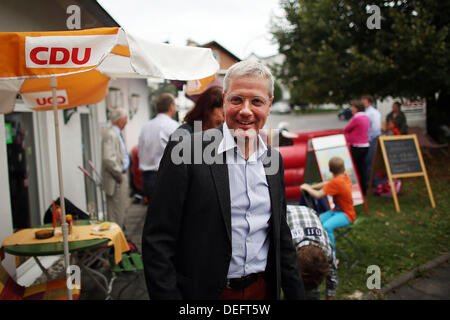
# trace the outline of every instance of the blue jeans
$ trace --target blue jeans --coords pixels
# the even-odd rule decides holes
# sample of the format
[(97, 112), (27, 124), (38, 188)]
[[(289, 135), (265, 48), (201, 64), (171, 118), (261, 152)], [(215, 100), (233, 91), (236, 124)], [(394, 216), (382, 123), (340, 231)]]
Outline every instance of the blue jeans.
[(366, 187), (365, 189), (367, 193), (368, 192), (370, 191), (372, 187), (378, 185), (378, 179), (376, 174), (374, 174), (372, 185), (372, 186), (369, 186), (370, 176), (375, 153), (376, 149), (377, 141), (378, 137), (369, 141), (369, 148), (367, 153), (366, 164), (366, 170), (367, 168), (366, 177), (366, 183), (365, 181)]
[(330, 239), (334, 252), (336, 252), (335, 245), (334, 229), (342, 227), (352, 224), (351, 223), (346, 214), (343, 212), (329, 210), (320, 215), (320, 220)]

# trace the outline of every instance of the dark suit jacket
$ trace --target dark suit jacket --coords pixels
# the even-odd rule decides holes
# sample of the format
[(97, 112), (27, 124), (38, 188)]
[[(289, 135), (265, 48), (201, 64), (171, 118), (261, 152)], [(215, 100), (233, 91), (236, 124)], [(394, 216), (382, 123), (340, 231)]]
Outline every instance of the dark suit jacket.
[[(194, 160), (193, 152), (189, 155), (184, 153), (189, 147), (193, 150), (196, 143), (204, 150), (211, 142), (202, 141), (202, 133), (184, 136), (181, 143), (171, 141), (167, 146), (160, 164), (151, 203), (148, 210), (142, 238), (142, 250), (147, 287), (151, 299), (220, 299), (224, 289), (232, 252), (231, 237), (231, 218), (230, 189), (227, 165), (224, 159), (225, 154), (217, 156), (214, 150), (212, 153), (221, 164), (208, 164), (204, 161), (200, 164), (175, 164), (171, 157), (171, 153), (187, 155), (186, 159)], [(269, 187), (272, 215), (270, 222), (270, 245), (266, 270), (271, 297), (279, 300), (281, 287), (286, 299), (303, 299), (304, 295), (303, 281), (299, 272), (295, 250), (286, 220), (286, 207), (283, 162), (280, 154), (268, 146), (267, 164), (265, 163), (266, 174), (271, 160), (278, 158), (279, 167), (276, 174), (266, 175)], [(203, 132), (207, 140), (211, 139), (217, 147), (221, 140), (222, 127)], [(220, 139), (210, 137), (220, 132)]]

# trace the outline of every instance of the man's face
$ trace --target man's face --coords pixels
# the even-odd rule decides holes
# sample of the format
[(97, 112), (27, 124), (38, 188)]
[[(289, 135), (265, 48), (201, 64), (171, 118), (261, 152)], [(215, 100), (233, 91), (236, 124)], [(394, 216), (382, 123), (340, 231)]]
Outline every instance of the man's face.
[(400, 110), (398, 105), (397, 104), (393, 104), (392, 107), (392, 111), (395, 113), (399, 113), (399, 109)]
[(269, 98), (268, 91), (268, 80), (253, 76), (236, 76), (231, 79), (228, 92), (224, 93), (224, 106), (225, 120), (229, 129), (233, 129), (235, 136), (245, 135), (249, 137), (258, 132), (264, 125), (269, 114), (273, 98)]
[(129, 117), (125, 116), (121, 118), (116, 122), (117, 127), (121, 130), (123, 130), (125, 126), (127, 123), (128, 118)]
[(369, 107), (371, 105), (368, 100), (364, 98), (364, 99), (361, 100), (365, 108)]

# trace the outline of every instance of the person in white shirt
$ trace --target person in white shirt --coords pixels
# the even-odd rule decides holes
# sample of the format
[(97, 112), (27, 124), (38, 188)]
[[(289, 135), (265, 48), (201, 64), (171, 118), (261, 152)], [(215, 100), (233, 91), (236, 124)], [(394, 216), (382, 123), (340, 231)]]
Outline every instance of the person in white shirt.
[[(367, 155), (366, 166), (367, 170), (366, 177), (366, 186), (365, 190), (370, 190), (368, 185), (370, 180), (370, 176), (378, 137), (381, 133), (381, 128), (382, 118), (380, 112), (373, 107), (374, 99), (371, 95), (364, 95), (361, 99), (362, 103), (364, 104), (366, 116), (370, 119), (370, 125), (368, 133), (369, 149)], [(375, 186), (377, 183), (376, 174), (373, 181)]]
[(160, 161), (163, 155), (164, 150), (169, 140), (170, 135), (178, 128), (179, 123), (172, 119), (176, 116), (176, 105), (174, 95), (167, 93), (163, 93), (158, 98), (156, 105), (157, 116), (145, 124), (141, 130), (138, 141), (139, 169), (142, 173), (142, 185), (144, 194), (150, 203), (151, 195), (153, 190), (156, 174), (158, 170)]
[(149, 205), (142, 235), (142, 253), (146, 283), (150, 299), (155, 300), (183, 299), (188, 300), (253, 300), (280, 299), (282, 290), (286, 300), (304, 298), (305, 294), (290, 230), (286, 220), (286, 203), (283, 162), (279, 152), (266, 143), (261, 132), (269, 115), (273, 99), (274, 78), (269, 68), (256, 61), (246, 60), (235, 64), (226, 71), (222, 93), (225, 123), (219, 127), (176, 138), (173, 136), (165, 149), (157, 175), (153, 201)]

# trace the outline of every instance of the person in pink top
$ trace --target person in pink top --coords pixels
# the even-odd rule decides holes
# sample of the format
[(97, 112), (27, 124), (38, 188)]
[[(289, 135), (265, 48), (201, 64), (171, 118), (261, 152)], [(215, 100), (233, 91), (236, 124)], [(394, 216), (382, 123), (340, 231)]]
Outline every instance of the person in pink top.
[(367, 176), (366, 159), (369, 147), (368, 132), (370, 125), (370, 120), (365, 114), (365, 108), (361, 101), (354, 101), (351, 105), (351, 109), (353, 115), (351, 119), (344, 129), (348, 141), (351, 147), (351, 154), (356, 167), (359, 178), (362, 191), (365, 196), (367, 189)]

